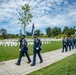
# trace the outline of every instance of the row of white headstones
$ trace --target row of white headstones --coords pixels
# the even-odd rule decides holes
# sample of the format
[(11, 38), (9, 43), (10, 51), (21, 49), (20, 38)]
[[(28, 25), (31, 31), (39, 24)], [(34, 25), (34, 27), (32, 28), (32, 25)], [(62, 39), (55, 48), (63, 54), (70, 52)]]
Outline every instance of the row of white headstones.
[[(0, 40), (0, 46), (16, 46), (20, 44), (18, 40), (19, 39), (7, 39), (5, 40)], [(46, 38), (42, 39), (41, 38), (42, 44), (47, 44), (51, 42), (52, 41), (59, 41), (61, 39), (56, 40), (58, 39), (51, 39), (49, 38), (45, 39)], [(26, 39), (28, 43), (28, 45), (33, 45), (34, 41), (33, 43), (33, 39)]]

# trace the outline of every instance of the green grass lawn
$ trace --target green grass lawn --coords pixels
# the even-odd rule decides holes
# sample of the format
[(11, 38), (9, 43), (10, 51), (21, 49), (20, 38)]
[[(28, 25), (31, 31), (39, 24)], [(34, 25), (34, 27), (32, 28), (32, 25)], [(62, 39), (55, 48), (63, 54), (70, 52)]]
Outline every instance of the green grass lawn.
[[(0, 46), (0, 61), (3, 61), (13, 59), (18, 58), (19, 54), (19, 46), (14, 47), (16, 46), (14, 46), (10, 47), (12, 46), (7, 47), (9, 46), (3, 47), (5, 46)], [(46, 52), (58, 49), (62, 47), (61, 41), (51, 41), (51, 43), (47, 44), (43, 44), (42, 47), (42, 52), (41, 50), (42, 54), (44, 52)], [(31, 45), (28, 46), (29, 50), (29, 54), (32, 55), (33, 53), (33, 46)]]
[(66, 58), (55, 63), (46, 67), (39, 70), (31, 73), (26, 75), (76, 75), (76, 54), (74, 54)]

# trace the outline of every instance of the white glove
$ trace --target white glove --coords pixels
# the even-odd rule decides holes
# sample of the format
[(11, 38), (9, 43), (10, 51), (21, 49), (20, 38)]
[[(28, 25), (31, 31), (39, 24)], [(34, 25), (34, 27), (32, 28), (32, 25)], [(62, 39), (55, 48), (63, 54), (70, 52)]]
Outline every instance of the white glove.
[(21, 49), (18, 50), (21, 51)]
[(36, 49), (38, 50), (40, 48), (37, 47)]

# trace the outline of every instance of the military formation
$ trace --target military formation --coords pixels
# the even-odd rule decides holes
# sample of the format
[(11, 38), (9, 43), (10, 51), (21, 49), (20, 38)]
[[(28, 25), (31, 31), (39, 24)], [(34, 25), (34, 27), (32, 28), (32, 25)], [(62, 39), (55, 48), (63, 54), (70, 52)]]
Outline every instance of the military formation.
[[(29, 55), (28, 50), (27, 44), (28, 44), (25, 38), (27, 36), (23, 35), (22, 36), (20, 40), (20, 45), (19, 50), (20, 52), (19, 57), (17, 61), (18, 62), (14, 64), (19, 65), (21, 64), (21, 60), (24, 55), (25, 54), (27, 58), (28, 62), (27, 60), (27, 63), (31, 63), (31, 59)], [(43, 59), (40, 53), (41, 49), (42, 51), (41, 46), (42, 44), (40, 39), (38, 38), (37, 34), (34, 34), (34, 39), (33, 52), (33, 58), (31, 66), (35, 66), (36, 62), (36, 55), (37, 53), (40, 60), (39, 64), (40, 63), (44, 62), (43, 61)], [(66, 52), (72, 50), (76, 48), (76, 38), (74, 37), (63, 37), (62, 44), (62, 52)]]
[[(14, 64), (19, 65), (21, 64), (21, 60), (24, 55), (25, 54), (28, 60), (27, 64), (28, 63), (32, 62), (31, 61), (30, 57), (28, 53), (27, 40), (26, 42), (25, 35), (22, 35), (22, 37), (20, 41), (20, 47), (19, 48), (20, 52), (19, 57), (17, 61), (18, 62)], [(37, 36), (37, 34), (34, 34), (34, 39), (33, 52), (33, 61), (31, 65), (31, 66), (35, 66), (36, 62), (36, 55), (37, 53), (40, 60), (39, 64), (40, 63), (44, 62), (43, 61), (42, 57), (40, 53), (41, 49), (42, 51), (41, 46), (42, 45), (41, 41)]]
[(72, 50), (76, 48), (76, 38), (74, 37), (63, 37), (62, 44), (62, 52), (66, 52)]

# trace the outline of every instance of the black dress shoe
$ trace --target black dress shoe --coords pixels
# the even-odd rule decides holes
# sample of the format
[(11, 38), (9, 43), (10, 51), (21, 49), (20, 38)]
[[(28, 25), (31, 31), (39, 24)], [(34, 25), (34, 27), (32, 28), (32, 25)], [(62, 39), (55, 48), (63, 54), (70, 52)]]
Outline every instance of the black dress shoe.
[(67, 51), (68, 50), (64, 51), (67, 52)]
[(29, 63), (31, 63), (31, 61), (26, 62)]
[(15, 63), (17, 65), (21, 65), (19, 63)]
[(63, 50), (62, 52), (64, 52)]
[(35, 66), (35, 64), (31, 64), (31, 66)]
[(42, 61), (44, 60), (40, 61), (40, 63), (44, 62)]

